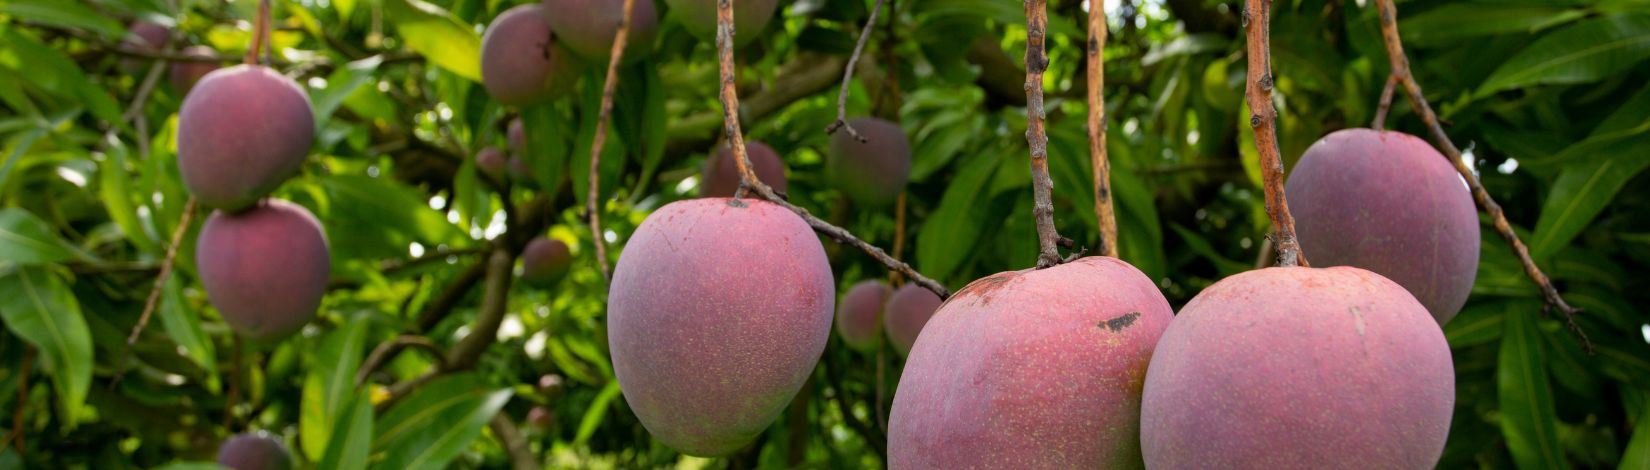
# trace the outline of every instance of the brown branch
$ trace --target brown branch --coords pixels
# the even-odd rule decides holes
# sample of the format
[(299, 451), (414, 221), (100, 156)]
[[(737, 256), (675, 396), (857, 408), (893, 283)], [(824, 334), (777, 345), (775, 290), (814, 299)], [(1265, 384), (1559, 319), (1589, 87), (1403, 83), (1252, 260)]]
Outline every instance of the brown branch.
[(1088, 116), (1087, 126), (1094, 183), (1095, 210), (1100, 233), (1100, 252), (1101, 256), (1118, 257), (1117, 226), (1114, 208), (1111, 197), (1109, 166), (1106, 144), (1105, 106), (1102, 91), (1104, 83), (1104, 50), (1108, 33), (1103, 2), (1090, 2), (1087, 53), (1088, 72), (1087, 76)]
[(845, 130), (852, 137), (861, 142), (868, 142), (868, 139), (860, 134), (847, 122), (845, 109), (849, 88), (854, 70), (869, 36), (875, 24), (878, 13), (883, 8), (884, 0), (877, 0), (863, 28), (852, 53), (844, 70), (837, 101), (837, 116), (835, 121), (824, 130), (828, 134), (833, 134), (840, 129)]
[(1277, 113), (1272, 98), (1274, 79), (1271, 72), (1269, 41), (1269, 20), (1271, 0), (1248, 0), (1244, 13), (1247, 41), (1247, 66), (1246, 95), (1251, 111), (1250, 124), (1255, 133), (1255, 141), (1261, 165), (1266, 209), (1275, 230), (1273, 237), (1279, 256), (1278, 267), (1309, 266), (1296, 238), (1293, 218), (1288, 209), (1284, 189), (1284, 168), (1276, 140)]
[(255, 29), (249, 47), (242, 63), (250, 65), (258, 63), (258, 57), (260, 50), (264, 48), (265, 43), (268, 42), (270, 17), (270, 9), (269, 0), (260, 0), (255, 23)]
[(849, 244), (865, 252), (892, 269), (898, 270), (918, 284), (934, 292), (943, 299), (949, 297), (950, 291), (942, 285), (918, 272), (905, 263), (887, 255), (882, 249), (861, 240), (845, 229), (835, 226), (812, 215), (807, 210), (790, 203), (775, 193), (771, 188), (756, 177), (748, 158), (739, 120), (739, 102), (735, 80), (733, 50), (733, 23), (732, 0), (717, 0), (717, 39), (721, 87), (719, 96), (723, 109), (724, 132), (734, 153), (736, 165), (741, 175), (742, 185), (753, 190), (764, 199), (789, 209), (805, 220), (817, 232), (839, 242)]
[(1047, 24), (1046, 0), (1024, 0), (1024, 7), (1027, 20), (1027, 46), (1025, 56), (1026, 73), (1025, 82), (1028, 124), (1026, 136), (1030, 151), (1031, 176), (1034, 196), (1033, 214), (1036, 224), (1040, 249), (1036, 265), (1038, 269), (1055, 266), (1064, 262), (1057, 251), (1061, 239), (1053, 222), (1052, 181), (1048, 173), (1047, 153), (1046, 114), (1043, 101), (1043, 75), (1049, 65), (1045, 47)]
[(1397, 14), (1395, 4), (1390, 0), (1377, 0), (1382, 36), (1392, 69), (1392, 74), (1403, 87), (1414, 111), (1419, 116), (1432, 135), (1434, 143), (1449, 160), (1469, 186), (1477, 204), (1492, 220), (1494, 228), (1510, 246), (1522, 264), (1526, 275), (1539, 287), (1547, 308), (1561, 313), (1569, 329), (1579, 337), (1590, 355), (1595, 351), (1593, 345), (1585, 333), (1575, 321), (1574, 316), (1583, 310), (1571, 306), (1565, 301), (1549, 279), (1533, 260), (1526, 246), (1517, 235), (1498, 203), (1492, 198), (1458, 149), (1443, 129), (1437, 116), (1430, 106), (1410, 69), (1408, 59), (1404, 52), (1396, 21)]
[(512, 270), (515, 260), (515, 255), (513, 251), (501, 248), (494, 251), (487, 263), (485, 288), (480, 312), (470, 333), (451, 349), (446, 362), (448, 366), (441, 371), (459, 371), (471, 369), (484, 351), (495, 342), (497, 331), (507, 311), (508, 292), (513, 276)]
[[(896, 200), (895, 213), (895, 232), (892, 251), (892, 257), (896, 259), (902, 258), (905, 239), (906, 227), (907, 197), (907, 193), (902, 191)], [(903, 281), (900, 271), (892, 270), (889, 273), (889, 284), (897, 286)]]
[(355, 378), (355, 382), (357, 386), (364, 384), (369, 376), (380, 368), (401, 351), (409, 347), (426, 350), (430, 352), (436, 363), (437, 370), (446, 369), (446, 352), (427, 338), (413, 335), (401, 335), (380, 344), (373, 350), (362, 364)]
[[(516, 425), (501, 411), (494, 415), (489, 422), (489, 426), (495, 436), (506, 450), (510, 457), (512, 470), (534, 470), (540, 468), (536, 458), (532, 453), (527, 441)], [(627, 5), (633, 0), (626, 0)]]
[(416, 331), (426, 332), (432, 329), (453, 310), (471, 289), (475, 285), (481, 280), (486, 271), (487, 262), (479, 262), (472, 265), (460, 274), (435, 298), (427, 302), (417, 318)]
[(126, 350), (122, 357), (128, 354), (149, 322), (156, 309), (166, 281), (174, 266), (178, 248), (181, 244), (181, 240), (190, 225), (193, 214), (196, 210), (197, 201), (192, 195), (186, 203), (178, 224), (171, 235), (170, 241), (166, 253), (139, 319), (126, 340)]
[(600, 172), (599, 165), (601, 152), (606, 139), (607, 123), (611, 112), (618, 79), (618, 69), (626, 44), (635, 0), (623, 0), (622, 15), (612, 45), (599, 108), (589, 167), (589, 178), (586, 208), (598, 265), (604, 281), (611, 280), (611, 273), (607, 257), (605, 242), (600, 225), (599, 182)]
[(19, 367), (18, 382), (17, 405), (14, 411), (12, 434), (7, 438), (14, 443), (16, 451), (21, 455), (25, 448), (25, 412), (29, 391), (28, 381), (32, 366), (36, 356), (36, 350), (32, 345), (24, 344), (24, 354)]
[(1399, 77), (1395, 74), (1389, 74), (1379, 98), (1377, 110), (1372, 121), (1371, 128), (1377, 131), (1383, 130), (1387, 115), (1391, 104), (1395, 86)]

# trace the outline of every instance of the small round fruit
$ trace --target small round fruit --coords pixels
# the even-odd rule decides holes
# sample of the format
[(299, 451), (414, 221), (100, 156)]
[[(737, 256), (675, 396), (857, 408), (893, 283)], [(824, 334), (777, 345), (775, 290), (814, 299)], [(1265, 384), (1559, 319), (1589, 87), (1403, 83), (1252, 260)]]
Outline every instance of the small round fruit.
[(1173, 317), (1170, 306), (1153, 282), (1133, 266), (1111, 257), (1088, 257), (1049, 268), (999, 273), (973, 282), (950, 298), (927, 324), (906, 361), (889, 416), (889, 464), (892, 469), (965, 468), (1065, 469), (1070, 468), (1138, 468), (1141, 464), (1139, 425), (1140, 390), (1153, 349)]
[[(544, 0), (543, 5), (546, 19), (564, 45), (570, 50), (584, 58), (604, 65), (608, 63), (614, 39), (623, 13), (623, 0)], [(634, 0), (622, 62), (629, 63), (645, 57), (652, 48), (657, 30), (657, 13), (652, 0)]]
[(553, 414), (549, 409), (543, 406), (536, 406), (531, 408), (527, 416), (527, 421), (531, 429), (540, 432), (548, 431), (554, 424)]
[(262, 432), (237, 434), (224, 441), (218, 451), (217, 464), (234, 470), (287, 470), (293, 468), (291, 456), (280, 440), (273, 436)]
[(255, 65), (237, 65), (211, 72), (199, 81), (184, 99), (178, 118), (177, 142), (178, 164), (185, 187), (206, 207), (235, 212), (253, 205), (299, 171), (313, 141), (315, 121), (307, 95), (297, 83), (271, 69)]
[(835, 292), (831, 269), (819, 239), (799, 216), (777, 204), (753, 199), (702, 198), (671, 202), (645, 218), (621, 252), (609, 291), (608, 336), (614, 370), (628, 405), (654, 438), (690, 456), (727, 456), (751, 443), (787, 406), (815, 368), (830, 335)]
[(910, 282), (896, 290), (888, 300), (884, 313), (884, 323), (889, 338), (895, 350), (903, 356), (909, 352), (927, 323), (942, 304), (941, 300), (934, 292)]
[(1440, 328), (1422, 305), (1401, 286), (1370, 271), (1352, 267), (1308, 268), (1267, 268), (1237, 274), (1210, 285), (1185, 305), (1164, 333), (1151, 360), (1145, 381), (1141, 411), (1141, 444), (1147, 468), (1334, 468), (1431, 469), (1439, 461), (1448, 434), (1455, 397), (1455, 378), (1450, 349)]
[[(702, 175), (701, 197), (733, 197), (741, 181), (737, 166), (731, 148), (724, 147), (708, 160)], [(789, 188), (785, 176), (785, 165), (771, 148), (764, 144), (754, 141), (748, 141), (746, 146), (748, 159), (759, 180), (767, 184), (776, 192), (784, 192)]]
[(488, 27), (483, 37), (481, 49), (481, 70), (484, 86), (492, 97), (500, 103), (517, 106), (532, 104), (570, 90), (578, 75), (577, 67), (570, 56), (559, 47), (540, 5), (535, 3), (516, 6), (498, 15)]
[[(220, 63), (209, 61), (175, 61), (170, 64), (169, 79), (174, 89), (182, 93), (187, 93), (206, 75), (220, 68)], [(211, 59), (217, 57), (216, 50), (207, 46), (197, 45), (182, 49), (181, 54), (188, 57), (204, 59)]]
[[(703, 41), (714, 42), (717, 28), (717, 9), (716, 0), (666, 0), (671, 13), (689, 33)], [(765, 26), (773, 16), (777, 6), (777, 0), (748, 0), (734, 2), (735, 46), (743, 46), (759, 36)]]
[(295, 332), (314, 317), (325, 292), (330, 270), (329, 251), (326, 238), (318, 221), (304, 207), (271, 198), (240, 214), (213, 213), (200, 230), (196, 251), (198, 273), (210, 301), (233, 330), (245, 337), (256, 340), (270, 340), (282, 338)]
[(885, 304), (891, 294), (891, 290), (887, 284), (877, 280), (867, 280), (854, 285), (844, 296), (838, 307), (836, 319), (837, 333), (850, 347), (861, 350), (871, 350), (876, 347), (882, 327), (882, 315)]
[(502, 176), (509, 159), (504, 152), (496, 147), (487, 147), (477, 152), (475, 157), (477, 169), (488, 175), (495, 177)]
[(854, 118), (848, 123), (868, 141), (860, 142), (842, 129), (831, 136), (827, 160), (827, 174), (836, 187), (848, 195), (855, 203), (875, 207), (892, 203), (906, 187), (911, 169), (911, 146), (898, 124), (876, 118)]
[(572, 259), (569, 247), (562, 241), (544, 236), (540, 236), (530, 241), (522, 253), (523, 272), (522, 279), (530, 283), (543, 286), (550, 286), (558, 282), (566, 275), (570, 268)]
[(519, 117), (511, 120), (507, 128), (507, 141), (509, 148), (513, 155), (529, 155), (526, 132), (523, 122)]
[(1480, 228), (1472, 195), (1447, 158), (1422, 139), (1407, 134), (1366, 129), (1347, 129), (1331, 133), (1310, 146), (1289, 174), (1286, 189), (1302, 249), (1315, 266), (1352, 266), (1370, 270), (1403, 286), (1419, 300), (1441, 326), (1453, 318), (1465, 303), (1475, 281), (1480, 251)]

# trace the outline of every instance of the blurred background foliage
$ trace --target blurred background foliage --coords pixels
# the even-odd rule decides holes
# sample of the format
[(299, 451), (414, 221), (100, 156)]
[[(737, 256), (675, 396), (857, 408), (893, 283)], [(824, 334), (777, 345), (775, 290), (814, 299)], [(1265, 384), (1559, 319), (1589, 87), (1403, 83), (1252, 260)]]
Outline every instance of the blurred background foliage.
[[(518, 111), (496, 105), (478, 84), (480, 31), (514, 0), (275, 0), (274, 65), (308, 87), (321, 131), (302, 174), (275, 194), (311, 208), (327, 228), (335, 278), (318, 318), (302, 334), (277, 344), (238, 343), (206, 300), (193, 268), (195, 221), (179, 250), (177, 274), (164, 285), (156, 319), (129, 350), (126, 346), (187, 198), (177, 173), (174, 140), (180, 94), (164, 84), (143, 91), (160, 66), (124, 51), (125, 24), (139, 18), (172, 27), (173, 44), (208, 44), (227, 55), (244, 54), (255, 9), (251, 0), (0, 0), (0, 364), (0, 410), (6, 437), (0, 468), (186, 468), (211, 459), (219, 440), (246, 429), (274, 432), (308, 465), (326, 468), (503, 468), (512, 465), (607, 468), (877, 467), (883, 463), (881, 418), (898, 382), (898, 356), (852, 351), (835, 339), (793, 407), (749, 449), (726, 460), (685, 459), (652, 440), (626, 407), (605, 352), (604, 288), (580, 214), (602, 71), (590, 65), (575, 93), (521, 114), (532, 130), (538, 185), (501, 191), (478, 176), (471, 155), (483, 146), (503, 146), (503, 124)], [(1592, 356), (1543, 306), (1506, 244), (1484, 224), (1482, 262), (1470, 302), (1445, 330), (1456, 360), (1458, 400), (1443, 467), (1650, 467), (1650, 313), (1650, 180), (1641, 174), (1650, 159), (1650, 3), (1644, 0), (1400, 1), (1400, 23), (1418, 81), (1538, 260), (1570, 302), (1588, 311), (1576, 319), (1597, 348)], [(1035, 258), (1021, 69), (1025, 33), (1020, 3), (1001, 0), (890, 0), (852, 83), (848, 114), (896, 117), (914, 143), (914, 165), (903, 232), (892, 208), (852, 207), (823, 177), (824, 127), (835, 118), (835, 86), (871, 1), (795, 0), (738, 57), (748, 136), (773, 146), (789, 166), (791, 200), (885, 248), (899, 244), (918, 269), (954, 288), (990, 273), (1029, 267)], [(1267, 227), (1242, 91), (1241, 3), (1206, 0), (1106, 0), (1110, 27), (1105, 90), (1122, 256), (1154, 278), (1176, 307), (1216, 280), (1255, 266)], [(624, 67), (602, 169), (606, 237), (618, 248), (649, 210), (696, 193), (697, 175), (720, 130), (713, 47), (666, 20), (648, 58)], [(1277, 1), (1272, 28), (1282, 153), (1289, 164), (1319, 137), (1339, 128), (1368, 126), (1388, 70), (1372, 1)], [(441, 349), (472, 333), (481, 295), (474, 286), (488, 241), (504, 235), (508, 210), (519, 207), (548, 208), (548, 234), (575, 246), (574, 274), (552, 289), (515, 285), (497, 339), (471, 373), (445, 375), (391, 401), (392, 388), (433, 370), (432, 355), (414, 351), (361, 375), (368, 351), (402, 334), (422, 336)], [(1058, 228), (1087, 247), (1097, 246), (1084, 123), (1083, 1), (1050, 3), (1050, 152)], [(888, 275), (862, 254), (827, 242), (839, 286)], [(1387, 127), (1427, 136), (1402, 97), (1395, 100)], [(550, 411), (544, 426), (523, 422), (536, 405)], [(512, 438), (530, 453), (511, 454)]]

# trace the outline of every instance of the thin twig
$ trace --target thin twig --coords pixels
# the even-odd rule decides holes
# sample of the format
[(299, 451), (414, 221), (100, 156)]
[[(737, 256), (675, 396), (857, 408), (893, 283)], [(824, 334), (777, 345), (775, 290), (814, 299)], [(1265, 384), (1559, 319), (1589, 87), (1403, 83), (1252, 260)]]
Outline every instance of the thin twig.
[(600, 225), (599, 182), (600, 172), (599, 165), (601, 153), (606, 139), (607, 122), (611, 112), (618, 79), (618, 69), (626, 44), (635, 0), (624, 0), (621, 18), (613, 40), (599, 108), (589, 167), (589, 178), (586, 208), (597, 260), (604, 281), (610, 280), (611, 274), (606, 252), (605, 240)]
[(487, 264), (484, 260), (474, 264), (464, 270), (436, 297), (424, 305), (416, 321), (416, 331), (426, 332), (432, 329), (453, 310), (477, 283), (481, 280), (485, 273)]
[(197, 206), (197, 201), (192, 195), (186, 202), (178, 224), (171, 235), (170, 241), (166, 253), (139, 319), (127, 338), (125, 355), (128, 354), (149, 322), (158, 305), (166, 281), (174, 267), (178, 248), (181, 244), (181, 240), (191, 223), (192, 218)]
[[(902, 191), (896, 200), (895, 223), (895, 233), (893, 242), (892, 253), (893, 258), (898, 259), (902, 258), (905, 238), (907, 203), (907, 196), (906, 192)], [(889, 285), (898, 286), (903, 280), (901, 273), (896, 270), (889, 271)]]
[(837, 116), (835, 121), (824, 130), (828, 134), (833, 134), (839, 129), (844, 130), (853, 138), (863, 143), (869, 140), (859, 133), (847, 122), (845, 109), (849, 88), (854, 70), (875, 24), (878, 13), (883, 8), (884, 0), (877, 0), (862, 30), (855, 47), (844, 70), (843, 78), (841, 82), (837, 104)]
[(257, 14), (254, 26), (255, 28), (249, 47), (243, 60), (244, 64), (250, 65), (258, 63), (258, 56), (265, 43), (268, 41), (270, 17), (270, 9), (269, 0), (260, 0)]
[(1377, 131), (1384, 130), (1384, 126), (1389, 109), (1391, 104), (1395, 86), (1398, 81), (1398, 74), (1389, 74), (1379, 98), (1377, 109), (1371, 124), (1371, 128)]
[(1094, 182), (1095, 210), (1100, 233), (1100, 252), (1101, 256), (1118, 257), (1117, 235), (1118, 231), (1113, 203), (1111, 197), (1109, 162), (1106, 145), (1105, 105), (1103, 96), (1104, 74), (1104, 50), (1108, 33), (1103, 2), (1091, 2), (1088, 22), (1087, 73), (1088, 121), (1087, 125)]
[(506, 449), (511, 461), (512, 470), (532, 470), (540, 468), (537, 458), (532, 453), (527, 441), (519, 429), (506, 415), (501, 409), (498, 414), (494, 415), (489, 422), (490, 428), (502, 447)]
[(1026, 73), (1025, 86), (1027, 101), (1028, 127), (1025, 134), (1030, 150), (1031, 178), (1034, 198), (1033, 215), (1035, 219), (1039, 243), (1039, 255), (1035, 265), (1039, 269), (1055, 266), (1064, 262), (1058, 251), (1061, 238), (1054, 225), (1052, 197), (1052, 181), (1048, 172), (1047, 152), (1046, 115), (1043, 99), (1043, 75), (1049, 65), (1045, 47), (1047, 24), (1046, 0), (1024, 0), (1024, 7), (1027, 23), (1027, 46), (1025, 56)]
[(384, 342), (375, 347), (361, 366), (355, 378), (355, 382), (357, 386), (364, 384), (369, 376), (385, 364), (395, 355), (405, 348), (411, 347), (428, 351), (435, 360), (437, 369), (446, 369), (446, 352), (427, 338), (413, 335), (401, 335)]
[(1396, 21), (1397, 14), (1395, 4), (1390, 0), (1377, 0), (1382, 34), (1392, 70), (1392, 74), (1403, 87), (1413, 109), (1429, 130), (1435, 144), (1450, 161), (1468, 185), (1478, 205), (1492, 220), (1494, 228), (1508, 243), (1523, 266), (1525, 273), (1541, 290), (1547, 309), (1561, 312), (1569, 329), (1579, 337), (1589, 354), (1594, 354), (1594, 346), (1585, 333), (1575, 321), (1574, 316), (1583, 310), (1571, 306), (1565, 301), (1551, 281), (1532, 259), (1526, 246), (1517, 235), (1498, 203), (1492, 198), (1458, 149), (1441, 126), (1437, 116), (1430, 106), (1410, 69), (1408, 59), (1404, 52)]
[(789, 209), (805, 220), (817, 232), (842, 243), (846, 243), (860, 249), (890, 268), (900, 271), (914, 282), (934, 292), (943, 299), (948, 298), (951, 292), (939, 283), (919, 273), (908, 264), (891, 257), (882, 249), (861, 240), (847, 230), (824, 221), (810, 214), (807, 210), (790, 203), (775, 193), (772, 188), (758, 179), (748, 158), (739, 120), (739, 102), (735, 81), (733, 49), (733, 23), (732, 0), (717, 0), (717, 14), (718, 22), (717, 39), (721, 87), (719, 96), (723, 109), (724, 132), (734, 153), (736, 165), (741, 175), (742, 183), (766, 200)]
[(1274, 227), (1273, 239), (1279, 256), (1278, 267), (1310, 266), (1297, 241), (1293, 218), (1288, 209), (1284, 189), (1284, 168), (1276, 140), (1277, 113), (1272, 98), (1274, 79), (1271, 71), (1269, 41), (1269, 20), (1271, 0), (1248, 0), (1243, 20), (1247, 30), (1247, 66), (1246, 95), (1252, 114), (1249, 122), (1255, 133), (1255, 141), (1261, 165), (1266, 209)]

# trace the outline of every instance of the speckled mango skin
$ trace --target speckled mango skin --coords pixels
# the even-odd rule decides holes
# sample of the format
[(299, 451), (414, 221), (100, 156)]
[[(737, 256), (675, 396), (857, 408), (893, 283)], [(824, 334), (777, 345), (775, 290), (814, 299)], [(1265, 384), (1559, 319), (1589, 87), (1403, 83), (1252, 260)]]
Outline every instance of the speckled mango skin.
[(898, 124), (877, 118), (862, 117), (849, 120), (849, 124), (868, 141), (860, 142), (841, 129), (830, 137), (826, 162), (828, 175), (833, 184), (857, 204), (872, 207), (884, 206), (895, 201), (907, 184), (910, 176), (912, 155), (909, 141)]
[(522, 279), (532, 284), (540, 286), (551, 286), (557, 283), (566, 276), (571, 266), (572, 258), (568, 245), (560, 240), (544, 236), (540, 236), (530, 241), (521, 254), (523, 268)]
[[(709, 158), (702, 173), (701, 197), (732, 197), (741, 181), (737, 166), (730, 148), (724, 147)], [(785, 172), (785, 165), (770, 146), (755, 141), (747, 141), (747, 156), (759, 180), (778, 192), (785, 192), (788, 188)]]
[(1442, 454), (1450, 423), (1455, 393), (1452, 356), (1441, 330), (1418, 301), (1397, 284), (1371, 272), (1353, 267), (1307, 268), (1265, 268), (1228, 277), (1203, 290), (1180, 311), (1159, 342), (1147, 374), (1141, 413), (1141, 441), (1147, 468), (1223, 468), (1316, 469), (1333, 468), (1432, 469)]
[[(542, 4), (546, 19), (561, 41), (570, 50), (587, 60), (604, 65), (608, 62), (613, 42), (623, 14), (623, 0), (544, 0)], [(658, 18), (653, 0), (634, 0), (622, 62), (629, 63), (648, 57), (653, 46), (657, 29)]]
[(908, 355), (917, 339), (927, 323), (943, 302), (936, 294), (918, 285), (908, 283), (896, 290), (889, 298), (883, 315), (884, 327), (892, 347), (902, 356)]
[(197, 241), (196, 260), (201, 281), (210, 301), (233, 330), (244, 337), (256, 340), (275, 340), (294, 333), (314, 317), (324, 295), (330, 271), (329, 248), (320, 224), (305, 208), (285, 201), (269, 199), (242, 213), (229, 215), (219, 211), (213, 213), (202, 227)]
[(517, 106), (533, 104), (569, 91), (578, 78), (577, 67), (569, 53), (559, 47), (540, 4), (534, 3), (515, 6), (498, 15), (487, 28), (483, 36), (481, 48), (481, 71), (484, 87), (495, 100), (503, 104)]
[(838, 306), (835, 322), (838, 335), (846, 344), (855, 349), (866, 351), (874, 350), (882, 330), (883, 312), (885, 304), (892, 292), (888, 285), (878, 280), (866, 280), (856, 284), (847, 291)]
[(1172, 309), (1153, 283), (1140, 270), (1112, 257), (1087, 257), (1052, 268), (999, 273), (976, 281), (950, 298), (929, 321), (912, 350), (894, 399), (889, 424), (888, 456), (891, 469), (945, 469), (1002, 468), (1025, 469), (1134, 468), (1141, 466), (1138, 431), (1140, 390), (1152, 349), (1172, 317)]
[(771, 203), (746, 198), (733, 205), (728, 198), (702, 198), (669, 203), (646, 218), (625, 245), (615, 268), (609, 295), (608, 336), (614, 370), (629, 407), (657, 440), (688, 455), (725, 456), (746, 446), (777, 418), (813, 371), (831, 334), (836, 286), (821, 243), (800, 216)]
[(314, 138), (314, 115), (307, 95), (297, 83), (269, 68), (256, 65), (237, 65), (207, 73), (189, 92), (180, 107), (177, 137), (177, 153), (179, 169), (186, 188), (206, 207), (235, 212), (248, 208), (300, 171)]
[(1466, 302), (1475, 279), (1480, 253), (1480, 229), (1473, 198), (1451, 163), (1426, 142), (1408, 134), (1349, 128), (1329, 134), (1308, 148), (1287, 179), (1286, 190), (1302, 250), (1314, 266), (1354, 266), (1378, 273), (1406, 288), (1423, 304), (1441, 326), (1453, 318)]
[[(717, 10), (716, 0), (664, 0), (670, 10), (670, 15), (676, 18), (689, 33), (703, 41), (714, 42), (717, 28)], [(774, 14), (778, 4), (777, 0), (747, 0), (733, 2), (735, 35), (735, 46), (742, 46), (757, 38)]]

